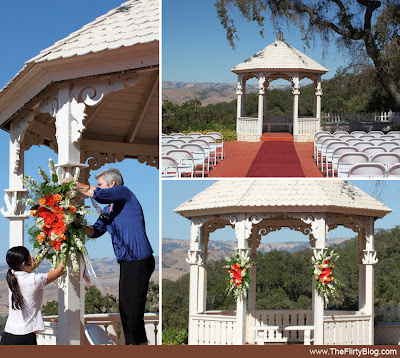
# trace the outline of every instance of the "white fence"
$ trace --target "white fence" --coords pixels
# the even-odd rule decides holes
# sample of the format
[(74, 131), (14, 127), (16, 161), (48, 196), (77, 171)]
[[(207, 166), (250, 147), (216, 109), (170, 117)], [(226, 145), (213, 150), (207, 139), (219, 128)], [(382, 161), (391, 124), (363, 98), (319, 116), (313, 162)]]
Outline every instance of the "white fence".
[(309, 135), (313, 137), (320, 129), (320, 124), (318, 119), (317, 118), (305, 117), (299, 117), (298, 120), (298, 131), (299, 135)]
[[(84, 316), (85, 324), (96, 323), (106, 331), (115, 344), (125, 344), (125, 342), (119, 313), (106, 313), (104, 314), (87, 314)], [(38, 345), (56, 345), (58, 331), (57, 316), (46, 316), (44, 318), (46, 331), (37, 335)], [(144, 317), (146, 333), (150, 345), (161, 344), (161, 332), (158, 331), (160, 327), (158, 326), (159, 322), (159, 317), (158, 313), (145, 313)], [(87, 341), (80, 344), (89, 344)]]
[(189, 340), (190, 338), (189, 344), (194, 345), (235, 345), (236, 327), (236, 316), (203, 314), (191, 315), (191, 321), (190, 325), (191, 329)]
[(390, 110), (389, 112), (371, 113), (356, 113), (358, 112), (350, 113), (321, 113), (321, 118), (322, 122), (391, 122), (393, 118), (394, 113)]
[(378, 306), (375, 310), (376, 319), (375, 336), (375, 344), (394, 345), (400, 344), (400, 302), (398, 303), (391, 302), (390, 304), (384, 303), (384, 304), (381, 310)]

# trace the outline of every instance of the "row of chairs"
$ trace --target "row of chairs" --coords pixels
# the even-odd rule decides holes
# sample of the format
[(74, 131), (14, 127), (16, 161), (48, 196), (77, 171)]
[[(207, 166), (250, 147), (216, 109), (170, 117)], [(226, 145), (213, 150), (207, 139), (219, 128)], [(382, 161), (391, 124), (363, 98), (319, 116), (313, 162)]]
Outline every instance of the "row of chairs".
[(207, 141), (216, 153), (216, 160), (219, 161), (224, 159), (224, 142), (223, 135), (218, 132), (209, 132), (205, 135), (201, 133), (197, 132), (192, 132), (187, 135), (180, 133), (173, 133), (169, 135), (162, 134), (162, 144), (167, 144), (172, 141), (180, 141), (178, 142), (171, 142), (174, 144), (182, 143), (180, 144), (188, 143), (192, 140), (197, 139), (201, 139)]
[(338, 157), (337, 168), (337, 176), (340, 177), (362, 176), (363, 173), (365, 177), (377, 175), (383, 175), (383, 177), (390, 175), (391, 177), (400, 174), (398, 167), (400, 167), (400, 154), (388, 152), (375, 154), (370, 158), (365, 152), (346, 152)]
[(400, 164), (396, 164), (388, 168), (384, 165), (379, 163), (362, 163), (360, 164), (356, 164), (352, 166), (349, 170), (348, 174), (348, 178), (380, 178), (400, 178)]
[[(360, 131), (352, 132), (350, 136), (347, 132), (341, 132), (331, 134), (328, 132), (318, 132), (314, 138), (314, 158), (317, 165), (326, 176), (329, 176), (329, 167), (331, 166), (332, 177), (334, 174), (334, 166), (339, 156), (347, 151), (345, 147), (349, 147), (349, 151), (354, 151), (354, 147), (361, 151), (366, 151), (370, 157), (375, 154), (384, 152), (397, 151), (400, 146), (400, 132), (390, 132), (393, 134), (384, 135), (383, 132), (375, 131), (367, 133)], [(378, 148), (380, 149), (374, 149), (373, 147)]]

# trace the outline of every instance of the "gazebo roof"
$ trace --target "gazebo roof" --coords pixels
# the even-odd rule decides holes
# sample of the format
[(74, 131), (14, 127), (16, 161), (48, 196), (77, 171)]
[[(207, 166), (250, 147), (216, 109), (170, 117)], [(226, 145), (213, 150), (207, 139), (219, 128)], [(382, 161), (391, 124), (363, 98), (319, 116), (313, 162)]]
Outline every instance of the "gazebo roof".
[(222, 180), (214, 184), (174, 210), (178, 214), (188, 218), (206, 215), (215, 215), (237, 213), (250, 213), (255, 212), (259, 213), (296, 212), (324, 212), (354, 214), (381, 218), (392, 210), (350, 183), (338, 180), (287, 180)]
[(284, 42), (277, 39), (276, 41), (230, 70), (237, 74), (245, 72), (264, 71), (294, 70), (302, 72), (325, 73), (329, 71), (327, 69), (298, 50)]
[(56, 82), (129, 70), (154, 66), (158, 66), (159, 18), (159, 7), (158, 0), (131, 0), (124, 3), (47, 48), (42, 51), (36, 56), (26, 62), (24, 66), (4, 87), (0, 92), (0, 127), (4, 124), (12, 115), (48, 86)]

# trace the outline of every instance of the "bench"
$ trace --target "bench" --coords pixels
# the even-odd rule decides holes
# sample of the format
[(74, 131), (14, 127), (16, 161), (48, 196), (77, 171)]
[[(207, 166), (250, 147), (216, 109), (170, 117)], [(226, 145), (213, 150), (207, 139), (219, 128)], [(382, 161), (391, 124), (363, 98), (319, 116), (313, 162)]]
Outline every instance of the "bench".
[(304, 345), (310, 345), (311, 343), (311, 331), (315, 330), (314, 329), (314, 326), (308, 325), (301, 325), (297, 326), (253, 326), (248, 329), (256, 331), (257, 335), (257, 344), (260, 345), (264, 345), (265, 341), (265, 333), (268, 331), (274, 331), (283, 330), (281, 329), (288, 331), (298, 331), (303, 330), (304, 332)]

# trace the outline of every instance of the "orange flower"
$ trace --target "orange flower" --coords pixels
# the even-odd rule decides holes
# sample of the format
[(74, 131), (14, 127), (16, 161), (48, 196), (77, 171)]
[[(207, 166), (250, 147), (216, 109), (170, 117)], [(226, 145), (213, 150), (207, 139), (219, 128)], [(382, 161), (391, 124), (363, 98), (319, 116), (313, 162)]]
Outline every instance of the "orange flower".
[(37, 238), (37, 240), (40, 244), (41, 243), (45, 240), (45, 236), (41, 234), (39, 234)]
[(335, 265), (332, 265), (332, 268), (335, 268)]
[(334, 280), (336, 279), (333, 277), (330, 278), (332, 282)]
[(59, 251), (62, 244), (62, 242), (57, 240), (56, 242), (56, 240), (52, 242), (52, 246), (54, 249), (55, 250)]
[(319, 276), (315, 276), (315, 279), (318, 280), (319, 280)]
[(62, 196), (59, 194), (57, 193), (53, 195), (53, 199), (57, 202), (60, 202), (62, 200)]
[(323, 282), (323, 281), (322, 277), (319, 281), (319, 282)]
[(235, 266), (233, 264), (231, 267), (232, 270), (235, 270)]
[(62, 241), (66, 240), (66, 236), (63, 234), (61, 234), (58, 239), (60, 240), (58, 241)]
[(318, 268), (322, 268), (322, 265), (318, 265)]
[(41, 206), (45, 206), (46, 204), (46, 198), (40, 198), (39, 201), (39, 205)]
[(69, 211), (74, 212), (78, 211), (76, 210), (78, 209), (74, 206), (70, 206), (69, 209)]
[(31, 210), (30, 213), (32, 217), (33, 215), (33, 217), (38, 215), (38, 211), (36, 210)]
[(230, 283), (231, 284), (234, 282), (231, 278)]

